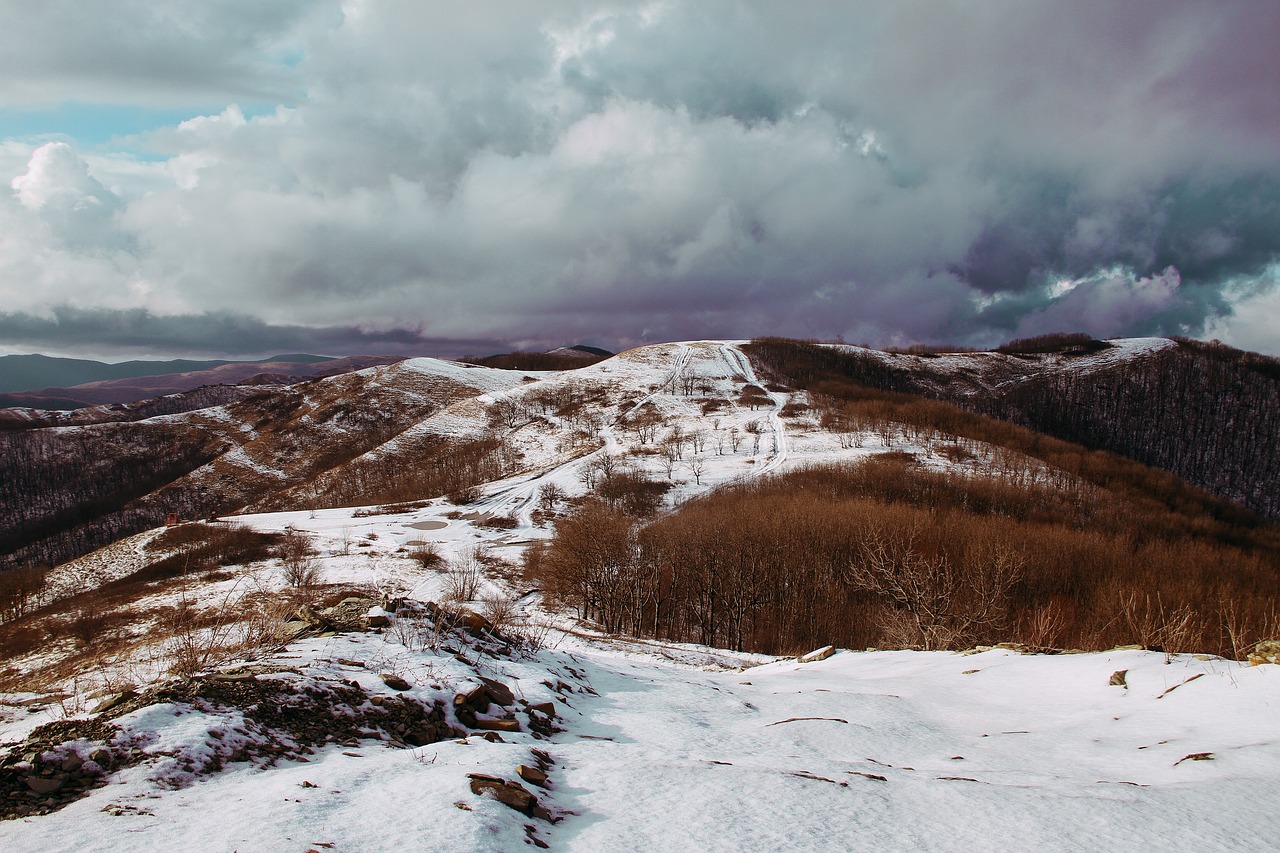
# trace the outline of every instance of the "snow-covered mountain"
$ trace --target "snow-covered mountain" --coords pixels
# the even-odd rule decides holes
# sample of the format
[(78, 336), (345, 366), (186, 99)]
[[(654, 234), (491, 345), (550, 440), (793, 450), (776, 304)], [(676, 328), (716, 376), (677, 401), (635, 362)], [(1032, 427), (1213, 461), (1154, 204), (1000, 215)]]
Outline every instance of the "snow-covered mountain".
[[(922, 473), (978, 478), (1010, 470), (1011, 450), (908, 425), (840, 421), (818, 402), (823, 389), (800, 390), (743, 341), (704, 341), (647, 346), (574, 371), (535, 373), (418, 359), (263, 394), (262, 398), (134, 423), (12, 432), (9, 445), (32, 457), (65, 454), (64, 467), (104, 482), (104, 493), (164, 456), (172, 478), (101, 515), (139, 532), (53, 568), (39, 593), (0, 629), (0, 845), (6, 850), (86, 849), (511, 850), (531, 845), (574, 850), (907, 849), (1267, 849), (1279, 826), (1269, 805), (1280, 790), (1280, 748), (1266, 736), (1280, 699), (1276, 667), (1213, 656), (1127, 649), (1054, 655), (1015, 645), (955, 651), (824, 651), (798, 659), (608, 634), (544, 592), (521, 568), (527, 551), (556, 534), (556, 521), (623, 472), (656, 487), (659, 518), (734, 483), (742, 487), (821, 463), (907, 458)], [(1057, 369), (1076, 377), (1142, 361), (1171, 344), (1125, 340), (1085, 357), (940, 356), (916, 372), (986, 389)], [(1034, 458), (1016, 470), (1044, 485), (1065, 474)], [(168, 509), (214, 521), (158, 526)]]

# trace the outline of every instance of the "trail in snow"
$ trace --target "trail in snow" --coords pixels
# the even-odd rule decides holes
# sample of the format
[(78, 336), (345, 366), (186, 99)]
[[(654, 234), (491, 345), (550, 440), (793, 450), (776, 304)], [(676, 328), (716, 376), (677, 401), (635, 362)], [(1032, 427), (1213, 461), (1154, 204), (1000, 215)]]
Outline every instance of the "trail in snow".
[[(765, 390), (773, 405), (768, 417), (773, 443), (773, 453), (767, 456), (767, 461), (751, 474), (754, 476), (760, 476), (779, 469), (788, 459), (788, 443), (785, 425), (780, 413), (788, 398), (787, 394)], [(737, 346), (726, 344), (721, 346), (720, 350), (736, 372), (748, 383), (764, 388), (757, 378), (748, 358)]]

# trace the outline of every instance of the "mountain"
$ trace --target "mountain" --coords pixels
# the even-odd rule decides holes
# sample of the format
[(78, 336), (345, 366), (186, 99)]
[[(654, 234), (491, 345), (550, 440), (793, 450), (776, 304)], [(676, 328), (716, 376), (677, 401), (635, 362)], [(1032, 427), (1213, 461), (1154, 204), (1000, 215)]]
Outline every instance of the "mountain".
[[(33, 354), (0, 356), (0, 393), (27, 391), (46, 388), (69, 387), (91, 382), (203, 371), (229, 364), (254, 362), (235, 362), (224, 360), (138, 360), (110, 363), (81, 359), (62, 358)], [(302, 354), (288, 354), (261, 359), (259, 363), (310, 364), (330, 360), (328, 357)]]
[(1019, 342), (998, 352), (902, 354), (841, 345), (821, 345), (776, 339), (761, 340), (752, 349), (784, 383), (818, 391), (827, 381), (845, 380), (880, 391), (931, 398), (1022, 425), (1094, 449), (1110, 451), (1168, 471), (1272, 519), (1280, 519), (1280, 407), (1280, 360), (1211, 343), (1153, 338), (1101, 342), (1078, 336), (1052, 336)]
[[(0, 546), (7, 562), (59, 562), (147, 526), (170, 510), (192, 518), (252, 508), (343, 505), (396, 501), (455, 491), (529, 466), (524, 459), (540, 442), (561, 448), (558, 455), (573, 459), (598, 440), (599, 425), (622, 418), (627, 402), (646, 398), (661, 386), (700, 399), (700, 429), (716, 434), (724, 411), (755, 410), (766, 398), (751, 398), (753, 384), (743, 379), (747, 352), (783, 386), (822, 397), (838, 379), (888, 393), (912, 391), (985, 412), (1009, 404), (1012, 418), (1036, 410), (1024, 400), (1052, 398), (1069, 381), (1099, 397), (1120, 377), (1163, 376), (1169, 358), (1192, 363), (1178, 375), (1203, 375), (1204, 354), (1181, 343), (1151, 339), (1118, 341), (1087, 354), (1021, 354), (973, 353), (930, 358), (765, 339), (741, 349), (728, 343), (648, 346), (575, 370), (542, 374), (419, 358), (284, 388), (267, 388), (223, 405), (131, 423), (90, 423), (72, 431), (38, 429), (6, 434), (0, 444), (1, 498), (10, 509), (0, 525)], [(1164, 430), (1149, 444), (1181, 447), (1178, 458), (1199, 460), (1226, 497), (1266, 496), (1276, 462), (1273, 380), (1245, 369), (1238, 380), (1227, 378), (1212, 386), (1226, 388), (1215, 409), (1211, 388), (1179, 390), (1180, 409), (1165, 412), (1131, 392), (1124, 399)], [(1098, 415), (1095, 426), (1109, 442), (1133, 441), (1132, 418), (1107, 434), (1108, 419)], [(510, 440), (498, 441), (493, 428), (516, 430)], [(74, 475), (84, 469), (100, 472), (94, 479)], [(1211, 362), (1238, 371), (1238, 363)], [(1211, 415), (1186, 417), (1189, 409)]]
[[(6, 850), (288, 849), (622, 849), (877, 848), (1006, 849), (1028, 845), (1089, 848), (1121, 838), (1139, 847), (1265, 849), (1275, 834), (1269, 804), (1280, 791), (1280, 747), (1263, 737), (1279, 701), (1275, 609), (1280, 600), (1280, 531), (1256, 516), (1164, 472), (946, 402), (850, 380), (847, 370), (881, 356), (794, 342), (699, 341), (642, 347), (575, 370), (532, 372), (419, 359), (257, 392), (247, 399), (141, 421), (15, 430), (0, 436), (5, 533), (21, 555), (81, 553), (47, 570), (13, 567), (0, 575), (0, 842)], [(1169, 351), (1168, 343), (1116, 340), (1090, 354), (1009, 360), (975, 353), (912, 381), (988, 389), (1062, 370), (1082, 377)], [(195, 521), (160, 526), (168, 510)]]
[[(178, 394), (204, 386), (226, 384), (290, 384), (304, 378), (333, 375), (375, 365), (394, 363), (400, 357), (358, 356), (337, 359), (317, 356), (294, 355), (253, 362), (130, 362), (119, 365), (100, 365), (104, 368), (138, 370), (151, 369), (163, 372), (128, 375), (85, 382), (68, 387), (49, 387), (17, 393), (0, 394), (0, 407), (18, 407), (49, 410), (59, 410), (142, 401), (156, 396)], [(188, 364), (190, 369), (167, 372)], [(12, 356), (7, 358), (44, 358)]]

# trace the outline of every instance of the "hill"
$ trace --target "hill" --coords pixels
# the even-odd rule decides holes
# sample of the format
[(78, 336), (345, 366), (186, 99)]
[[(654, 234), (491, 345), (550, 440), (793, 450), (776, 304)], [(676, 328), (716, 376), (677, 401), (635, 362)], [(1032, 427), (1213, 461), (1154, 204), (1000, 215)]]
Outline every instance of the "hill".
[[(805, 390), (757, 343), (703, 341), (642, 347), (575, 370), (532, 372), (419, 359), (289, 386), (210, 408), (130, 422), (28, 429), (4, 434), (5, 468), (5, 503), (22, 511), (6, 535), (29, 537), (12, 555), (64, 548), (85, 552), (48, 570), (12, 568), (0, 576), (0, 839), (6, 850), (290, 847), (581, 850), (775, 847), (993, 849), (1119, 842), (1172, 849), (1265, 848), (1276, 828), (1264, 802), (1280, 789), (1276, 747), (1262, 738), (1276, 702), (1280, 537), (1274, 524), (1164, 472), (951, 404), (827, 375)], [(1117, 340), (1077, 371), (1106, 369), (1157, 347)], [(170, 506), (199, 521), (158, 526)]]

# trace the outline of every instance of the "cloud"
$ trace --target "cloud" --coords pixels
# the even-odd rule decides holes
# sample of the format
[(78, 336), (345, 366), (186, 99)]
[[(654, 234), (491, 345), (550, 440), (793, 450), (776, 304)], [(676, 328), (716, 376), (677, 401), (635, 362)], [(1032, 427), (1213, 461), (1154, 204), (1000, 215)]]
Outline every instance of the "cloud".
[(274, 0), (269, 4), (250, 0), (119, 0), (110, 4), (87, 4), (73, 0), (43, 0), (39, 3), (7, 0), (0, 1), (0, 96), (5, 103), (47, 105), (65, 101), (131, 103), (152, 106), (217, 102), (225, 98), (273, 101), (296, 96), (300, 82), (290, 69), (310, 29), (339, 18), (339, 3), (310, 0)]
[(423, 335), (419, 329), (401, 327), (367, 328), (356, 326), (309, 327), (294, 325), (271, 325), (249, 316), (227, 312), (181, 315), (156, 315), (144, 309), (114, 310), (56, 306), (48, 317), (19, 312), (0, 312), (0, 338), (23, 346), (47, 348), (61, 352), (99, 352), (161, 355), (186, 353), (216, 355), (267, 355), (285, 352), (307, 352), (315, 354), (339, 354), (438, 355), (446, 357), (490, 353), (502, 343), (492, 339), (434, 338)]
[[(95, 6), (61, 29), (67, 6), (22, 14), (57, 58), (78, 50), (100, 24), (102, 52), (76, 64), (35, 57), (1, 98), (93, 96), (128, 101), (221, 98), (216, 108), (113, 149), (2, 147), (16, 191), (1, 203), (0, 290), (9, 311), (48, 317), (60, 306), (162, 317), (245, 316), (267, 328), (415, 328), (424, 340), (471, 340), (540, 347), (584, 340), (616, 348), (658, 338), (787, 334), (886, 342), (920, 340), (988, 344), (1060, 323), (1100, 334), (1201, 333), (1232, 317), (1240, 280), (1261, 281), (1280, 254), (1280, 68), (1267, 35), (1280, 27), (1280, 8), (1247, 0), (1056, 4), (1047, 2), (814, 4), (797, 9), (741, 2), (475, 4), (457, 10), (399, 0), (351, 0), (337, 4), (172, 3), (123, 5), (119, 21), (103, 22)], [(256, 97), (281, 104), (254, 116), (235, 104)], [(85, 341), (117, 339), (84, 323)], [(170, 69), (180, 51), (191, 50), (190, 69)], [(151, 153), (128, 167), (127, 151)]]

